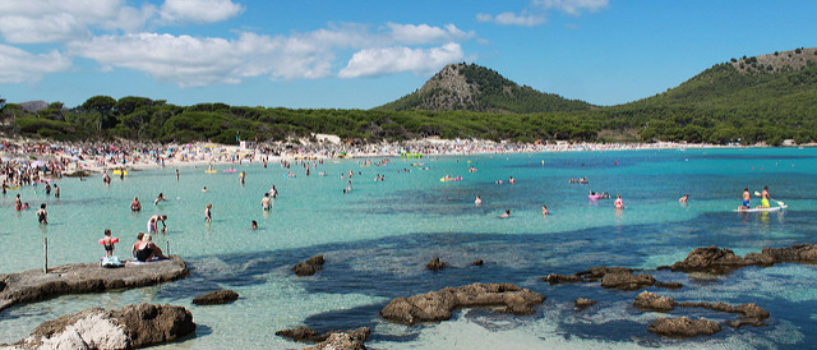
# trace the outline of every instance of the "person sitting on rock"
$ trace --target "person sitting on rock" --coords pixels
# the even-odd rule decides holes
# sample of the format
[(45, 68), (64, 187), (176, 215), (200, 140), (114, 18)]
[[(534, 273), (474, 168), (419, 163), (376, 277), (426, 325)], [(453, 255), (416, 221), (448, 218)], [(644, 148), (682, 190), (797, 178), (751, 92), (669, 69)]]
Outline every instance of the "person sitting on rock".
[(146, 262), (154, 258), (163, 259), (168, 259), (168, 257), (164, 255), (160, 248), (152, 242), (152, 238), (150, 234), (144, 234), (141, 240), (136, 242), (134, 245), (134, 254), (137, 260), (142, 262)]

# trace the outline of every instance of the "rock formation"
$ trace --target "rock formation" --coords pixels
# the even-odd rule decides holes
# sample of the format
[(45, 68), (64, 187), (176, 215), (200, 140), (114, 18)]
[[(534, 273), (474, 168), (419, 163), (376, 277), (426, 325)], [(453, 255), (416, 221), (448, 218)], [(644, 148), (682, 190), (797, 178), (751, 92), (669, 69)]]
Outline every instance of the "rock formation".
[(474, 283), (470, 285), (454, 288), (448, 288), (406, 298), (402, 297), (394, 299), (380, 312), (381, 316), (390, 321), (407, 324), (426, 321), (438, 321), (450, 319), (452, 310), (465, 307), (492, 306), (505, 306), (503, 311), (519, 315), (526, 314), (533, 314), (535, 306), (540, 304), (546, 299), (544, 295), (507, 283), (499, 284), (495, 283), (487, 284)]
[(71, 315), (65, 315), (51, 321), (44, 322), (33, 331), (30, 336), (12, 345), (18, 348), (25, 349), (123, 349), (141, 348), (173, 341), (195, 332), (196, 326), (193, 322), (191, 313), (183, 307), (167, 305), (139, 304), (126, 306), (119, 310), (105, 310), (101, 308), (90, 308)]
[(214, 305), (230, 303), (238, 299), (239, 294), (231, 290), (219, 290), (211, 292), (199, 296), (193, 299), (192, 303), (196, 305)]
[(310, 258), (303, 262), (299, 263), (292, 268), (295, 274), (299, 276), (309, 276), (315, 274), (319, 270), (321, 270), (323, 265), (325, 261), (322, 255), (317, 255)]
[(426, 264), (426, 268), (433, 271), (437, 271), (443, 269), (447, 266), (448, 266), (446, 263), (441, 261), (439, 257), (435, 257)]
[(301, 326), (297, 328), (281, 330), (276, 332), (276, 335), (296, 341), (303, 342), (317, 343), (325, 341), (333, 334), (340, 333), (346, 334), (364, 343), (368, 338), (371, 332), (370, 328), (366, 327), (361, 327), (356, 329), (343, 331), (338, 330), (334, 330), (322, 333), (320, 333), (306, 326)]
[(701, 335), (711, 335), (720, 331), (721, 329), (720, 325), (716, 322), (701, 318), (697, 320), (691, 320), (685, 316), (678, 318), (660, 318), (654, 321), (649, 325), (648, 330), (661, 336), (686, 338)]
[(574, 302), (575, 308), (576, 306), (576, 311), (580, 311), (586, 308), (596, 304), (597, 302), (593, 300), (579, 297), (581, 298), (577, 298)]

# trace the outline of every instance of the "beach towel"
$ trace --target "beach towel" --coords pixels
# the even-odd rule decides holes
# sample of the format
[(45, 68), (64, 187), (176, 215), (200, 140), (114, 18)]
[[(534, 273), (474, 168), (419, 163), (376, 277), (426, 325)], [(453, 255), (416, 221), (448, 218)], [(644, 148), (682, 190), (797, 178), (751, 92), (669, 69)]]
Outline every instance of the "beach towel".
[(102, 257), (101, 260), (101, 266), (104, 267), (109, 268), (113, 268), (124, 267), (125, 264), (116, 256), (113, 256), (109, 257)]

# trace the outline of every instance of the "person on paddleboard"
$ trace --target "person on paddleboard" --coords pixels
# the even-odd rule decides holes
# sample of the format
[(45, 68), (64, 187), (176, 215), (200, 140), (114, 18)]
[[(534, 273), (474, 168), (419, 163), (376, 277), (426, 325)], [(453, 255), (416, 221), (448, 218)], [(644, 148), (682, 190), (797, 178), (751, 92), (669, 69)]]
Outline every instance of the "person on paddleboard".
[(770, 196), (768, 190), (768, 186), (764, 186), (764, 188), (761, 194), (761, 208), (770, 208), (770, 205), (769, 200)]
[(741, 206), (737, 209), (750, 209), (751, 205), (751, 196), (749, 191), (747, 186), (747, 188), (744, 188), (744, 193), (743, 191), (742, 197), (743, 201)]

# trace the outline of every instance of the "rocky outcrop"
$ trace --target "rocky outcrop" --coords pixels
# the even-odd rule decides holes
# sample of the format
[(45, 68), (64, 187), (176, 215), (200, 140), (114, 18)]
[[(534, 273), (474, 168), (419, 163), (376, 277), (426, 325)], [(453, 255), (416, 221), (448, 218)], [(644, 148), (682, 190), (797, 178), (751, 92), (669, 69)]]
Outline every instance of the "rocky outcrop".
[(654, 321), (649, 325), (648, 330), (661, 336), (674, 337), (680, 337), (684, 338), (702, 335), (713, 335), (721, 330), (720, 325), (716, 322), (701, 318), (697, 320), (691, 320), (685, 316), (679, 318), (660, 318)]
[(643, 310), (648, 310), (666, 312), (673, 310), (675, 306), (675, 300), (669, 297), (659, 295), (646, 291), (645, 291), (637, 295), (633, 304), (636, 307)]
[(608, 273), (603, 276), (601, 282), (601, 286), (604, 288), (608, 288), (624, 290), (636, 290), (647, 287), (652, 286), (656, 281), (654, 277), (650, 275), (644, 274), (635, 275), (628, 271), (619, 271), (621, 272)]
[(360, 341), (361, 343), (367, 340), (371, 332), (370, 328), (364, 327), (346, 331), (334, 330), (322, 333), (320, 333), (306, 326), (301, 326), (297, 328), (281, 330), (276, 332), (276, 335), (296, 341), (301, 342), (319, 343), (328, 340), (332, 334), (341, 333), (346, 334)]
[(55, 320), (45, 322), (39, 326), (25, 339), (13, 344), (16, 348), (27, 349), (125, 349), (140, 348), (170, 342), (193, 333), (196, 327), (190, 312), (183, 307), (167, 305), (140, 304), (126, 306), (119, 310), (105, 310), (101, 308), (90, 308), (74, 314), (61, 316)]
[(592, 282), (601, 281), (602, 288), (607, 288), (625, 290), (636, 290), (652, 286), (663, 288), (674, 289), (681, 288), (682, 284), (675, 282), (670, 282), (666, 283), (658, 281), (651, 275), (647, 274), (641, 274), (635, 275), (633, 272), (637, 270), (621, 267), (595, 267), (585, 271), (579, 272), (573, 275), (551, 274), (542, 279), (552, 285), (554, 284), (580, 282)]
[(177, 256), (171, 256), (170, 259), (137, 265), (128, 263), (124, 268), (113, 269), (103, 268), (97, 263), (77, 264), (64, 265), (50, 268), (49, 273), (45, 274), (40, 270), (30, 270), (18, 273), (6, 274), (0, 274), (0, 279), (7, 287), (0, 289), (0, 311), (12, 305), (32, 302), (67, 294), (93, 293), (116, 289), (127, 289), (148, 286), (179, 279), (187, 276), (189, 272), (184, 261)]
[(443, 269), (447, 266), (448, 266), (446, 263), (441, 261), (439, 257), (435, 257), (426, 264), (426, 268), (433, 271), (437, 271)]
[(747, 266), (770, 266), (776, 263), (788, 262), (817, 263), (817, 244), (798, 244), (787, 248), (765, 248), (759, 253), (754, 252), (741, 257), (735, 254), (729, 249), (712, 246), (705, 248), (697, 248), (690, 252), (686, 259), (675, 263), (669, 268), (674, 271), (693, 272), (704, 272), (714, 274), (720, 274), (727, 273), (733, 270)]
[(633, 305), (639, 309), (662, 312), (668, 312), (677, 307), (706, 308), (718, 312), (739, 314), (738, 320), (728, 322), (731, 326), (737, 328), (746, 325), (760, 326), (765, 325), (761, 322), (770, 316), (768, 311), (753, 303), (734, 305), (721, 302), (712, 303), (706, 302), (677, 302), (672, 298), (665, 296), (660, 296), (654, 293), (644, 291), (635, 298)]
[(341, 332), (339, 333), (333, 333), (324, 341), (314, 346), (304, 348), (304, 350), (362, 350), (366, 349), (362, 339), (361, 340), (348, 333)]
[(577, 298), (574, 302), (575, 308), (576, 306), (576, 311), (580, 311), (586, 308), (596, 304), (597, 302), (593, 300), (584, 298)]
[(451, 318), (451, 313), (454, 309), (466, 307), (499, 306), (504, 306), (503, 312), (508, 312), (519, 315), (532, 314), (536, 305), (540, 305), (545, 299), (544, 295), (517, 286), (509, 283), (499, 283), (483, 284), (477, 283), (455, 288), (448, 288), (406, 298), (402, 297), (394, 299), (380, 311), (381, 316), (390, 321), (412, 325), (417, 322), (446, 320)]
[(299, 263), (292, 268), (295, 274), (299, 276), (309, 276), (314, 274), (318, 271), (322, 269), (322, 266), (325, 262), (323, 255), (317, 255), (310, 258), (303, 262)]
[(473, 266), (482, 266), (484, 263), (485, 262), (481, 259), (479, 259), (474, 261), (470, 264)]
[(230, 303), (238, 299), (239, 294), (231, 290), (219, 290), (211, 292), (199, 296), (193, 299), (192, 303), (196, 305), (216, 305)]

